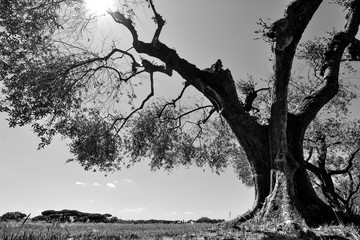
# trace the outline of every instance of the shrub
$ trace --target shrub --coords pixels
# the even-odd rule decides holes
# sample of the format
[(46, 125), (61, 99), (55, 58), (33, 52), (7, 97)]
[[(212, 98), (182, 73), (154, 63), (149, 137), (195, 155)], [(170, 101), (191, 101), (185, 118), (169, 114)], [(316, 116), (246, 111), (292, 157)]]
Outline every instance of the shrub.
[(18, 212), (8, 212), (3, 215), (2, 214), (1, 221), (20, 221), (26, 217), (27, 215), (23, 213), (16, 211)]

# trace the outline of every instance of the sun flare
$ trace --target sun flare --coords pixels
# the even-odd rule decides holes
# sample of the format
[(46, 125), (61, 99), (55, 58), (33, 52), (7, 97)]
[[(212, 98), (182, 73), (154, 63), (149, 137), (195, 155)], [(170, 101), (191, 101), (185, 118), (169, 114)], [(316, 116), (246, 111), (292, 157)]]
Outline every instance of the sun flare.
[(103, 15), (113, 7), (113, 0), (85, 0), (85, 5), (88, 11), (92, 14), (99, 15)]

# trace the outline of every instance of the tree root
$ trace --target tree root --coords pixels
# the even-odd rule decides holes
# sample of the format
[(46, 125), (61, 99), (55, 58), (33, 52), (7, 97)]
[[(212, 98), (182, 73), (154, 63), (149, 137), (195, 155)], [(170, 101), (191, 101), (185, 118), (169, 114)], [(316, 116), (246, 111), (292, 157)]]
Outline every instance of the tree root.
[(261, 209), (262, 205), (263, 204), (259, 203), (252, 207), (253, 208), (249, 210), (240, 216), (234, 219), (220, 223), (218, 225), (219, 228), (230, 229), (239, 229), (238, 225), (247, 221), (253, 218), (257, 212)]

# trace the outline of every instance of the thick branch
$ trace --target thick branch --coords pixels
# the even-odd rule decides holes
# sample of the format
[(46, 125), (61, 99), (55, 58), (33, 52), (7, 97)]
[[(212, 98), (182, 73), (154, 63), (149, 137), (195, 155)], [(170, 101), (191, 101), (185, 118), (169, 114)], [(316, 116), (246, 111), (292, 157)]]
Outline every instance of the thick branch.
[(337, 94), (339, 87), (338, 78), (341, 59), (345, 49), (353, 40), (358, 31), (358, 27), (360, 22), (360, 1), (353, 0), (348, 15), (348, 22), (344, 31), (336, 34), (328, 45), (327, 49), (324, 54), (322, 73), (324, 80), (324, 84), (316, 91), (302, 100), (295, 112), (299, 119), (301, 119), (305, 128), (312, 121), (323, 106), (327, 103)]
[[(133, 37), (133, 48), (139, 53), (143, 53), (160, 60), (166, 64), (166, 69), (173, 69), (181, 75), (184, 79), (211, 100), (215, 99), (217, 103), (224, 99), (230, 99), (235, 108), (239, 109), (238, 114), (248, 114), (242, 110), (242, 106), (237, 95), (234, 81), (231, 76), (230, 71), (221, 69), (220, 71), (209, 72), (201, 70), (184, 59), (180, 58), (176, 51), (168, 47), (157, 39), (157, 41), (150, 43), (146, 43), (138, 39), (138, 35), (132, 21), (119, 12), (109, 12), (116, 22), (125, 26), (131, 33)], [(162, 23), (158, 23), (158, 29), (156, 30), (155, 37), (159, 34), (161, 29), (160, 27)], [(153, 9), (155, 16), (160, 19), (160, 15)], [(152, 4), (151, 0), (149, 4)]]
[(113, 12), (109, 11), (108, 13), (113, 17), (114, 21), (125, 26), (131, 33), (134, 41), (138, 41), (138, 36), (137, 32), (134, 27), (133, 24), (132, 20), (127, 18), (122, 14), (119, 12)]
[[(220, 114), (227, 120), (241, 144), (249, 149), (261, 148), (260, 143), (267, 147), (266, 137), (267, 131), (264, 126), (262, 126), (252, 117), (248, 113), (244, 111), (243, 104), (241, 103), (237, 94), (235, 83), (229, 70), (220, 68), (211, 72), (200, 69), (179, 56), (177, 52), (164, 44), (159, 40), (148, 43), (141, 41), (138, 37), (137, 32), (131, 19), (125, 17), (118, 12), (109, 12), (116, 22), (126, 27), (131, 33), (133, 37), (133, 48), (140, 54), (145, 54), (161, 61), (166, 65), (165, 69), (172, 69), (178, 73), (185, 80), (187, 84), (191, 85), (208, 98)], [(159, 34), (161, 29), (158, 24), (158, 33), (154, 34), (155, 38)], [(257, 156), (258, 159), (265, 159), (265, 156)]]
[[(276, 42), (275, 51), (274, 75), (273, 96), (271, 110), (271, 116), (270, 123), (271, 129), (270, 133), (272, 138), (274, 139), (271, 145), (274, 156), (279, 156), (279, 160), (288, 150), (287, 139), (288, 109), (288, 86), (291, 74), (291, 70), (296, 47), (301, 38), (304, 31), (312, 17), (322, 1), (320, 0), (298, 0), (292, 2), (287, 8), (284, 18), (280, 19), (273, 24), (267, 36)], [(282, 164), (277, 164), (280, 166), (285, 166)]]
[(305, 162), (304, 162), (306, 169), (307, 169), (316, 175), (319, 180), (323, 182), (322, 179), (322, 175), (320, 169), (314, 165), (307, 161)]
[(153, 38), (152, 42), (155, 43), (159, 40), (159, 37), (162, 29), (165, 23), (164, 19), (162, 17), (156, 10), (152, 0), (146, 0), (148, 1), (150, 5), (152, 10), (153, 10), (155, 17), (154, 15), (154, 20), (155, 22), (158, 26), (153, 37)]
[(309, 161), (312, 157), (314, 148), (312, 147), (310, 147), (310, 150), (309, 150), (307, 158), (306, 157), (305, 162), (309, 162)]

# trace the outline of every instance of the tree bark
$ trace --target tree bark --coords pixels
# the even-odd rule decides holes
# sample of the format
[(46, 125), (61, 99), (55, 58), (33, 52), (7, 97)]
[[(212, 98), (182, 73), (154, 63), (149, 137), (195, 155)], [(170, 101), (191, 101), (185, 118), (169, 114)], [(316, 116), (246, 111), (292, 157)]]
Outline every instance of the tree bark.
[[(303, 138), (306, 128), (300, 128), (300, 131), (294, 129), (298, 126), (289, 124), (287, 104), (288, 90), (288, 85), (290, 78), (293, 59), (297, 44), (301, 38), (303, 32), (315, 11), (322, 1), (295, 1), (288, 7), (284, 18), (278, 21), (272, 26), (271, 30), (276, 42), (275, 53), (273, 96), (272, 103), (268, 139), (270, 166), (271, 168), (270, 179), (275, 181), (269, 184), (270, 188), (269, 194), (266, 198), (265, 202), (261, 209), (260, 214), (264, 220), (282, 220), (288, 225), (313, 225), (335, 220), (335, 216), (330, 207), (320, 200), (313, 189), (309, 180), (304, 164), (302, 152), (302, 144)], [(250, 162), (257, 162), (253, 157)], [(243, 148), (246, 149), (246, 145), (242, 144)], [(295, 21), (295, 18), (298, 22), (300, 16), (300, 23)], [(257, 169), (252, 169), (255, 173)]]
[[(268, 131), (268, 127), (264, 126), (261, 126), (255, 122), (253, 118), (248, 115), (245, 119), (235, 118), (233, 113), (228, 113), (227, 108), (222, 114), (228, 122), (239, 142), (242, 145), (248, 159), (253, 177), (254, 182), (255, 198), (254, 203), (251, 209), (233, 221), (234, 225), (240, 222), (243, 222), (251, 218), (262, 208), (266, 198), (269, 194), (271, 185), (270, 176), (270, 172), (271, 168), (270, 163), (270, 153)], [(242, 128), (243, 123), (250, 126), (247, 128)]]

